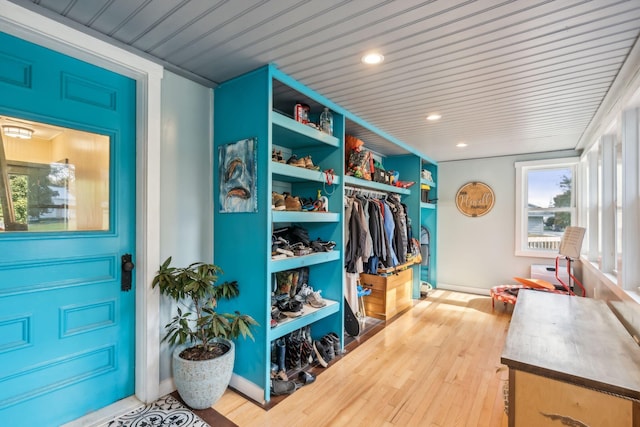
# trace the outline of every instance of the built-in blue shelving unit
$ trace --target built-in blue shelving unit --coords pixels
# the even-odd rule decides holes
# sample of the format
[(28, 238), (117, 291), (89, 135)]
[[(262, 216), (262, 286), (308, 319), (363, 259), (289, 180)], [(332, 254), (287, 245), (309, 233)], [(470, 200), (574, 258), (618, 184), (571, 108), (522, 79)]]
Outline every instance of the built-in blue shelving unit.
[[(240, 298), (220, 302), (220, 310), (237, 310), (253, 317), (261, 324), (254, 332), (255, 340), (236, 340), (236, 361), (231, 385), (260, 403), (268, 403), (272, 342), (302, 327), (310, 326), (313, 338), (319, 338), (329, 332), (337, 332), (343, 343), (344, 311), (343, 273), (344, 269), (344, 226), (343, 209), (345, 188), (398, 193), (407, 205), (412, 224), (428, 224), (435, 226), (435, 204), (420, 203), (420, 170), (426, 164), (436, 172), (436, 164), (410, 147), (365, 122), (331, 101), (282, 73), (272, 64), (222, 83), (214, 91), (214, 200), (219, 201), (219, 163), (218, 150), (225, 145), (248, 138), (256, 138), (257, 208), (255, 212), (223, 213), (217, 204), (214, 209), (214, 261), (225, 270), (221, 280), (237, 280), (240, 287)], [(275, 273), (303, 267), (309, 267), (309, 283), (315, 290), (320, 290), (328, 305), (318, 309), (305, 306), (303, 315), (270, 326), (272, 293), (276, 284)], [(347, 133), (360, 138), (381, 157), (386, 167), (400, 172), (402, 180), (417, 183), (408, 189), (346, 176), (344, 140)], [(330, 251), (272, 260), (272, 231), (298, 224), (307, 229), (311, 240), (333, 241), (337, 245)], [(272, 191), (313, 199), (319, 194), (328, 199), (327, 212), (274, 211), (271, 204)], [(334, 135), (328, 135), (311, 126), (293, 120), (293, 108), (296, 103), (307, 103), (311, 109), (311, 119), (315, 119), (326, 106), (332, 111), (334, 122)], [(271, 160), (272, 150), (283, 152), (284, 160), (293, 155), (300, 157), (311, 156), (319, 170), (307, 169)], [(419, 297), (420, 275), (414, 269), (414, 297)], [(414, 233), (419, 233), (419, 228), (414, 227)]]

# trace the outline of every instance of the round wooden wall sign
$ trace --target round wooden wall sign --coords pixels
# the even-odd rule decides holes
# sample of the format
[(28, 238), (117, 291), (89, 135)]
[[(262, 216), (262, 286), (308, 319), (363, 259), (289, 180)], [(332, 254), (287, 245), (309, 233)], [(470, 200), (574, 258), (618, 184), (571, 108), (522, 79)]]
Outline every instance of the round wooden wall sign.
[(455, 201), (458, 210), (466, 216), (475, 217), (483, 216), (491, 210), (494, 205), (495, 198), (493, 190), (486, 184), (478, 182), (470, 182), (463, 185), (457, 192)]

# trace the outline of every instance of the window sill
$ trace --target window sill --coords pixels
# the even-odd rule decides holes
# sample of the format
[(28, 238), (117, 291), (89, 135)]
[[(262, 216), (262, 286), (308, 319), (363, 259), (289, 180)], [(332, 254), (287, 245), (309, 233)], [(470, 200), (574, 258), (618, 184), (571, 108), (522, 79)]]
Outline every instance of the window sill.
[(540, 258), (555, 259), (558, 255), (557, 250), (556, 252), (540, 251), (530, 251), (516, 250), (515, 252), (515, 256), (529, 257), (536, 258)]
[(602, 272), (598, 267), (597, 262), (592, 262), (583, 256), (580, 259), (581, 263), (584, 267), (583, 268), (589, 269), (591, 274), (593, 274), (600, 279), (601, 283), (621, 300), (626, 301), (630, 300), (640, 304), (640, 288), (637, 290), (628, 290), (621, 288), (618, 284), (617, 279), (614, 275)]

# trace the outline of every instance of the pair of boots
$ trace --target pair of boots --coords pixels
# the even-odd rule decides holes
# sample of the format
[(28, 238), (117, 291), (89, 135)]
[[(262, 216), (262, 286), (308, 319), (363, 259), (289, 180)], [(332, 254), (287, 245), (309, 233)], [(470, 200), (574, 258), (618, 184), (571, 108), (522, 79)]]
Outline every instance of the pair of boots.
[(275, 341), (276, 363), (276, 367), (277, 371), (274, 377), (283, 381), (287, 381), (288, 377), (286, 371), (286, 344), (285, 339), (281, 338)]

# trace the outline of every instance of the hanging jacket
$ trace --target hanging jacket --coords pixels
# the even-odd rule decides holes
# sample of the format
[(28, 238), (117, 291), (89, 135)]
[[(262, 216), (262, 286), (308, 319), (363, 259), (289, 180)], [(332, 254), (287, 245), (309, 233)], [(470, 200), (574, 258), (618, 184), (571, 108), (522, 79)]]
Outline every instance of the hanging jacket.
[(388, 243), (388, 247), (389, 251), (386, 265), (389, 267), (393, 267), (397, 266), (399, 262), (393, 247), (394, 243), (393, 242), (395, 227), (395, 223), (393, 215), (391, 209), (387, 203), (382, 203), (384, 210), (384, 228), (386, 235), (386, 240)]

